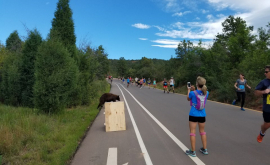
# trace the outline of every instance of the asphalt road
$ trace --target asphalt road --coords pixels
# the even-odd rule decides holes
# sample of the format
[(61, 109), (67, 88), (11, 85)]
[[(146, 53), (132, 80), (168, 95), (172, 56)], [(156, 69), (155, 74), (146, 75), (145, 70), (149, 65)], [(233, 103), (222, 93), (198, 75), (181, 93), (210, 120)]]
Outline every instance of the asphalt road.
[(128, 88), (119, 81), (115, 79), (112, 84), (111, 93), (120, 95), (120, 99), (125, 102), (126, 130), (114, 132), (105, 132), (105, 121), (104, 108), (100, 112), (89, 131), (81, 146), (77, 152), (72, 162), (72, 165), (116, 165), (134, 165), (192, 165), (196, 164), (200, 165), (204, 164), (211, 165), (238, 165), (242, 164), (249, 165), (270, 165), (270, 136), (265, 136), (262, 143), (257, 143), (256, 138), (260, 130), (260, 126), (263, 122), (262, 113), (250, 110), (241, 111), (239, 107), (208, 101), (206, 105), (206, 128), (208, 148), (209, 155), (204, 155), (198, 151), (202, 145), (198, 129), (196, 135), (196, 149), (197, 157), (193, 158), (185, 154), (184, 150), (190, 147), (188, 119), (190, 107), (189, 103), (184, 95), (163, 93), (161, 90), (144, 87), (141, 89), (132, 85)]

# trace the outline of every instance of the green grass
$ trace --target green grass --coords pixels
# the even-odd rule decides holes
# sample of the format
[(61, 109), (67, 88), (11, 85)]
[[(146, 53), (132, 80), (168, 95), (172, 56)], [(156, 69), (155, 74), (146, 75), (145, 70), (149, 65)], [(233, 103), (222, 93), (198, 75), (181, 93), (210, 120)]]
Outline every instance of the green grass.
[(49, 115), (34, 109), (19, 107), (13, 107), (4, 105), (0, 105), (0, 154), (2, 154), (2, 163), (7, 164), (31, 164), (48, 165), (67, 164), (75, 152), (77, 147), (89, 126), (98, 113), (97, 107), (98, 103), (98, 98), (105, 92), (109, 92), (109, 84), (104, 83), (106, 87), (96, 86), (99, 90), (98, 94), (92, 102), (90, 106), (82, 106), (65, 110), (57, 114)]

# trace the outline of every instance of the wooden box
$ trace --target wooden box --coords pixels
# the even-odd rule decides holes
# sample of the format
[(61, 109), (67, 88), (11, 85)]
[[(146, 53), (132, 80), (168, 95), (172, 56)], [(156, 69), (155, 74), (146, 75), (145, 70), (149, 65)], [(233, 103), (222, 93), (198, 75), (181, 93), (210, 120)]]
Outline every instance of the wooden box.
[(105, 118), (106, 132), (115, 131), (127, 130), (126, 129), (125, 113), (124, 110), (124, 102), (122, 101), (118, 101), (120, 102), (106, 102), (105, 105)]

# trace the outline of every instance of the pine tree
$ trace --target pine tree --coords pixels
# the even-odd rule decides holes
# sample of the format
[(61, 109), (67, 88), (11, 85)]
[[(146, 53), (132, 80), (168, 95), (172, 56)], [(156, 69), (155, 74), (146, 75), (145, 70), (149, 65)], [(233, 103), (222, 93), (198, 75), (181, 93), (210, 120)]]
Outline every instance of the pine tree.
[(22, 53), (22, 67), (20, 68), (21, 76), (21, 88), (22, 90), (21, 95), (22, 101), (22, 105), (30, 107), (32, 107), (34, 106), (33, 101), (33, 88), (35, 79), (34, 78), (35, 66), (35, 62), (38, 49), (38, 48), (42, 42), (42, 38), (39, 32), (35, 29), (34, 31), (30, 31), (27, 39), (25, 42), (25, 44)]
[(54, 14), (55, 17), (53, 18), (52, 23), (52, 27), (50, 31), (50, 38), (58, 38), (64, 45), (68, 50), (73, 58), (77, 61), (76, 48), (76, 40), (74, 24), (72, 17), (72, 11), (69, 6), (69, 0), (59, 0), (57, 6), (57, 8)]
[(36, 56), (35, 71), (34, 98), (34, 103), (36, 108), (40, 109), (48, 113), (57, 112), (63, 110), (69, 103), (70, 99), (70, 95), (76, 87), (77, 82), (78, 78), (78, 68), (73, 60), (70, 56), (69, 52), (59, 40), (50, 39), (46, 42), (42, 43), (38, 51), (37, 58)]
[(22, 46), (22, 42), (19, 36), (17, 31), (15, 30), (14, 32), (10, 34), (6, 41), (6, 47), (9, 51), (16, 52), (21, 51)]

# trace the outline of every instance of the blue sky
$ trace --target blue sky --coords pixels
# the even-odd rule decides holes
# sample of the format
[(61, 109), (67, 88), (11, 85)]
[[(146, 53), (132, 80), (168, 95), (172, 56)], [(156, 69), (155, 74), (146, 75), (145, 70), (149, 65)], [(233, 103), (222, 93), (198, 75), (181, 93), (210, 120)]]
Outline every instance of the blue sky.
[[(168, 60), (171, 56), (175, 56), (175, 49), (180, 41), (184, 39), (193, 41), (195, 45), (200, 38), (204, 41), (204, 47), (208, 48), (216, 34), (222, 32), (222, 28), (221, 23), (230, 15), (239, 16), (248, 22), (246, 23), (255, 27), (255, 34), (258, 27), (265, 27), (270, 20), (270, 0), (262, 0), (258, 1), (250, 0), (133, 0), (70, 0), (70, 6), (73, 12), (73, 18), (75, 25), (75, 32), (77, 39), (77, 46), (85, 42), (95, 48), (102, 44), (108, 55), (108, 59), (118, 59), (123, 56), (126, 59), (141, 59), (142, 57), (164, 59)], [(0, 42), (4, 44), (9, 35), (16, 29), (23, 40), (27, 35), (24, 25), (31, 30), (35, 28), (39, 31), (44, 39), (49, 32), (56, 8), (57, 0), (0, 0)]]

